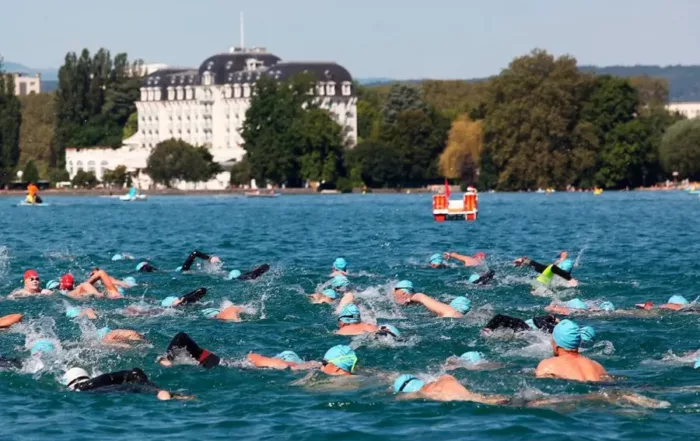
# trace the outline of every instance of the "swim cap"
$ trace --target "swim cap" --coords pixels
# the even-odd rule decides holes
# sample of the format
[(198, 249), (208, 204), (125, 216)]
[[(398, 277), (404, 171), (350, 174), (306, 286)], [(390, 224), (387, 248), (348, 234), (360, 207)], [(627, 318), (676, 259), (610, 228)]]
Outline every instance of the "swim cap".
[(227, 280), (231, 280), (236, 279), (242, 275), (241, 271), (235, 269), (230, 271), (227, 277)]
[(420, 391), (425, 384), (425, 382), (421, 380), (414, 376), (407, 374), (402, 374), (394, 380), (393, 388), (395, 392), (412, 393)]
[(688, 305), (689, 303), (683, 296), (677, 295), (672, 295), (674, 296), (670, 297), (667, 303), (669, 304)]
[(81, 311), (82, 310), (78, 307), (73, 306), (68, 308), (67, 309), (65, 315), (70, 318), (74, 318), (78, 317)]
[(341, 288), (346, 287), (349, 285), (349, 281), (346, 276), (341, 275), (337, 275), (332, 278), (331, 283), (332, 287), (335, 288)]
[(337, 257), (339, 258), (336, 258), (333, 264), (333, 268), (340, 271), (345, 271), (347, 268), (347, 263), (345, 259), (341, 257)]
[(338, 318), (342, 323), (349, 324), (361, 323), (360, 310), (356, 305), (351, 303), (345, 306), (341, 311)]
[(175, 271), (177, 272), (181, 272), (182, 270), (182, 266), (180, 266), (176, 268)]
[(34, 270), (30, 270), (32, 269), (25, 271), (23, 280), (26, 280), (32, 277), (37, 278), (39, 277), (38, 273)]
[(169, 307), (173, 306), (174, 302), (180, 297), (170, 296), (168, 297), (167, 297), (161, 301), (161, 306), (165, 307)]
[(35, 355), (40, 352), (45, 353), (52, 353), (55, 351), (55, 347), (53, 343), (49, 340), (45, 339), (37, 339), (32, 345), (30, 351), (31, 355)]
[(459, 296), (452, 300), (450, 306), (454, 309), (463, 314), (467, 313), (470, 309), (471, 305), (471, 301), (465, 297)]
[(74, 277), (70, 274), (65, 274), (61, 277), (60, 284), (60, 289), (64, 290), (73, 289), (74, 285)]
[(137, 285), (137, 283), (134, 277), (128, 276), (123, 279), (123, 281), (129, 285), (129, 287), (133, 287)]
[(78, 380), (87, 380), (90, 378), (88, 374), (84, 369), (77, 367), (73, 367), (64, 373), (61, 380), (62, 384), (69, 387)]
[(590, 326), (584, 326), (580, 328), (580, 330), (581, 338), (582, 342), (589, 342), (593, 340), (595, 338), (596, 334), (595, 330)]
[(104, 327), (97, 330), (96, 333), (98, 340), (101, 340), (112, 330), (108, 327)]
[(478, 260), (483, 260), (486, 258), (486, 254), (483, 252), (476, 252), (473, 257)]
[(324, 289), (322, 293), (323, 295), (330, 298), (334, 300), (337, 299), (338, 295), (335, 290), (334, 290), (330, 288), (326, 288), (328, 289)]
[(563, 270), (567, 272), (571, 271), (573, 267), (573, 261), (567, 258), (557, 264), (558, 267)]
[(560, 347), (567, 350), (577, 350), (581, 343), (581, 333), (578, 325), (574, 322), (565, 318), (555, 326), (552, 334), (556, 346)]
[(203, 313), (205, 317), (209, 318), (213, 318), (217, 316), (220, 312), (221, 311), (217, 308), (207, 308), (201, 311)]
[(601, 310), (609, 312), (613, 312), (615, 311), (615, 307), (614, 306), (611, 302), (607, 301), (600, 303), (599, 307)]
[(400, 332), (395, 326), (388, 324), (383, 324), (385, 325), (380, 325), (379, 328), (378, 334), (383, 335), (391, 335), (394, 337), (400, 337), (401, 333)]
[(290, 350), (285, 350), (278, 354), (274, 357), (282, 360), (286, 362), (296, 363), (298, 364), (303, 363), (303, 360), (294, 352)]
[(585, 310), (589, 309), (588, 308), (588, 307), (583, 301), (578, 298), (574, 298), (566, 302), (565, 303), (566, 306), (572, 309)]
[(484, 357), (485, 356), (481, 353), (476, 351), (470, 351), (461, 355), (459, 358), (464, 361), (472, 364), (476, 364), (483, 361)]
[(144, 266), (148, 264), (148, 262), (144, 262), (146, 261), (142, 262), (141, 261), (138, 265), (137, 263), (136, 270), (139, 271), (144, 267)]
[(535, 324), (533, 319), (528, 319), (524, 322), (532, 329), (537, 329), (537, 326)]
[(46, 284), (46, 289), (48, 289), (52, 290), (58, 288), (59, 288), (59, 282), (55, 280), (51, 279), (53, 280), (49, 280)]
[(435, 253), (430, 257), (429, 261), (430, 265), (442, 265), (444, 262), (443, 256), (439, 253)]
[(358, 360), (355, 351), (350, 347), (346, 345), (336, 345), (328, 350), (323, 357), (323, 361), (332, 364), (338, 368), (350, 373), (352, 373)]
[(394, 289), (400, 289), (405, 291), (409, 293), (413, 293), (414, 289), (413, 283), (410, 281), (406, 280), (402, 280), (397, 283), (394, 287)]
[(474, 283), (480, 279), (481, 278), (480, 274), (474, 273), (469, 277), (469, 280), (467, 280), (471, 283)]
[(694, 369), (696, 369), (700, 368), (700, 357), (698, 357), (695, 362), (694, 367)]
[(124, 295), (124, 288), (120, 286), (118, 286), (116, 287), (118, 292), (120, 293), (118, 294)]
[(121, 254), (117, 253), (118, 254), (113, 255), (111, 260), (113, 261), (117, 261), (125, 259), (123, 258), (125, 257)]

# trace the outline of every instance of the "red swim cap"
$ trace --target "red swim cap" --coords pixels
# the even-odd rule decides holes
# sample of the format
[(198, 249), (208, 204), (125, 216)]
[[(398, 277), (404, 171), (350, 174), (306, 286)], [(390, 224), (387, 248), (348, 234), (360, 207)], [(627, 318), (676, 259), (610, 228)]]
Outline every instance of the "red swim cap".
[(35, 278), (39, 278), (39, 277), (38, 273), (34, 270), (30, 270), (32, 269), (25, 271), (24, 276), (24, 280), (26, 280), (33, 277)]
[(63, 289), (72, 289), (74, 286), (74, 277), (70, 274), (66, 274), (61, 277), (60, 284), (60, 288)]
[(473, 257), (478, 260), (483, 260), (486, 256), (487, 255), (483, 252), (477, 252)]

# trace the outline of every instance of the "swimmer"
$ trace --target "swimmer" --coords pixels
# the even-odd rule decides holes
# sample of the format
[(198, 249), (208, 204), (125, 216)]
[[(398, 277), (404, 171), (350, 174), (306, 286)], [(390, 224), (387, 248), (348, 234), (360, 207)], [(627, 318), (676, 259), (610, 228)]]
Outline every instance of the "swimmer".
[(549, 306), (545, 307), (545, 311), (552, 313), (563, 315), (580, 314), (595, 314), (615, 312), (616, 311), (615, 307), (611, 302), (607, 301), (602, 302), (598, 305), (591, 304), (590, 305), (577, 298), (575, 298), (563, 303), (552, 302)]
[(144, 261), (143, 261), (136, 265), (136, 271), (141, 272), (154, 272), (159, 271), (158, 269), (148, 262)]
[(573, 261), (566, 256), (568, 256), (566, 252), (561, 252), (557, 260), (552, 265), (544, 265), (526, 257), (522, 257), (515, 260), (514, 263), (518, 267), (527, 265), (535, 269), (541, 275), (537, 277), (537, 281), (547, 286), (551, 282), (554, 275), (556, 275), (568, 281), (569, 285), (573, 287), (578, 285), (578, 281), (571, 276), (571, 271), (573, 268)]
[(165, 355), (158, 358), (157, 362), (165, 367), (172, 367), (174, 359), (179, 355), (185, 353), (198, 362), (200, 366), (206, 369), (210, 369), (220, 364), (220, 359), (216, 354), (212, 353), (205, 349), (200, 347), (189, 335), (184, 332), (180, 332), (173, 337), (169, 344)]
[(24, 315), (17, 313), (10, 314), (0, 317), (0, 329), (7, 329), (16, 324), (22, 321)]
[[(692, 305), (683, 296), (677, 295), (673, 295), (668, 299), (667, 303), (658, 306), (659, 309), (663, 309), (667, 310), (678, 311), (687, 309)], [(639, 309), (650, 310), (654, 308), (654, 304), (650, 301), (645, 302), (647, 303), (641, 304), (636, 304), (635, 307)]]
[(74, 299), (83, 299), (91, 296), (99, 298), (103, 297), (103, 294), (99, 292), (95, 286), (96, 282), (101, 282), (105, 289), (107, 298), (112, 299), (117, 299), (123, 297), (113, 278), (103, 270), (96, 268), (91, 271), (91, 272), (87, 281), (82, 283), (75, 288), (67, 292), (65, 295)]
[(194, 263), (195, 259), (199, 258), (207, 261), (212, 264), (221, 263), (221, 260), (216, 256), (210, 256), (204, 253), (197, 250), (194, 250), (186, 259), (183, 264), (175, 270), (181, 272), (189, 271)]
[(360, 335), (369, 333), (373, 333), (379, 330), (378, 326), (367, 323), (362, 323), (361, 320), (360, 309), (354, 304), (348, 304), (341, 310), (338, 316), (338, 322), (340, 329), (335, 333), (338, 335), (344, 335), (349, 336)]
[(241, 273), (241, 271), (235, 269), (230, 271), (227, 276), (227, 280), (254, 280), (267, 272), (270, 268), (269, 264), (264, 264), (257, 267), (252, 270), (245, 273)]
[(581, 328), (573, 321), (566, 319), (559, 322), (554, 329), (552, 343), (554, 357), (541, 361), (536, 369), (535, 374), (537, 378), (557, 378), (584, 382), (588, 381), (595, 382), (604, 381), (609, 377), (602, 365), (579, 354), (579, 348), (582, 341)]
[(8, 297), (10, 299), (25, 297), (44, 295), (52, 295), (53, 291), (46, 289), (41, 289), (40, 284), (40, 279), (38, 274), (35, 270), (31, 269), (24, 272), (24, 284), (23, 288), (18, 289), (12, 292)]
[(339, 257), (335, 259), (335, 260), (332, 266), (332, 271), (329, 277), (334, 277), (338, 275), (347, 276), (348, 274), (347, 266), (347, 262), (343, 257)]
[(173, 307), (181, 305), (186, 305), (195, 303), (202, 299), (207, 293), (207, 289), (203, 287), (200, 287), (180, 297), (172, 296), (167, 297), (160, 302), (161, 307)]
[(322, 367), (322, 363), (315, 361), (305, 362), (294, 352), (290, 350), (286, 350), (272, 357), (266, 357), (256, 353), (249, 353), (246, 359), (257, 368), (265, 368), (281, 370), (287, 369), (294, 370), (303, 370), (314, 369)]
[(117, 329), (113, 330), (108, 327), (104, 327), (97, 330), (96, 334), (99, 342), (106, 345), (125, 348), (130, 348), (129, 344), (133, 344), (135, 342), (144, 342), (145, 340), (143, 335), (133, 330), (123, 329)]
[(338, 293), (334, 289), (330, 288), (325, 288), (322, 292), (309, 295), (309, 300), (314, 304), (331, 304), (339, 298)]
[(84, 369), (77, 367), (73, 367), (66, 371), (61, 379), (61, 383), (71, 391), (118, 391), (153, 393), (155, 392), (159, 400), (182, 399), (191, 399), (194, 397), (169, 392), (160, 388), (152, 383), (144, 372), (139, 368), (103, 374), (93, 378), (92, 379)]
[(503, 366), (501, 363), (487, 361), (483, 353), (476, 351), (469, 351), (462, 354), (458, 357), (452, 356), (447, 359), (444, 364), (444, 368), (447, 370), (455, 370), (461, 368), (472, 370), (489, 370), (499, 368)]
[(470, 267), (484, 265), (484, 259), (486, 258), (486, 254), (482, 252), (477, 252), (473, 257), (459, 254), (455, 252), (447, 252), (442, 254), (445, 261), (452, 259), (454, 259), (462, 263), (466, 267)]
[(481, 273), (474, 273), (468, 278), (469, 283), (475, 284), (479, 284), (484, 285), (490, 282), (494, 278), (495, 274), (495, 270), (491, 270)]
[(74, 318), (85, 317), (89, 319), (89, 320), (93, 320), (97, 319), (97, 315), (92, 308), (84, 308), (75, 306), (71, 306), (66, 309), (65, 315), (69, 318)]
[(131, 260), (136, 259), (133, 255), (125, 253), (117, 253), (113, 255), (111, 259), (112, 261)]
[(555, 326), (559, 320), (554, 315), (549, 315), (536, 317), (526, 320), (501, 314), (497, 314), (486, 324), (482, 330), (482, 335), (485, 336), (491, 335), (495, 331), (499, 329), (509, 329), (515, 332), (534, 330), (539, 330), (548, 333), (552, 333)]
[(246, 311), (242, 306), (237, 306), (225, 301), (221, 308), (207, 308), (202, 311), (205, 317), (212, 319), (216, 319), (225, 321), (241, 322), (240, 314)]
[(346, 345), (336, 345), (328, 350), (325, 354), (322, 361), (322, 365), (320, 372), (333, 376), (349, 376), (353, 374), (358, 360), (355, 351), (350, 347)]
[(454, 377), (450, 375), (442, 375), (437, 379), (428, 383), (425, 382), (412, 375), (404, 374), (396, 378), (393, 384), (393, 388), (394, 392), (403, 394), (399, 398), (406, 399), (424, 398), (437, 401), (468, 401), (486, 404), (508, 404), (511, 400), (505, 396), (495, 395), (484, 395), (472, 392), (465, 387)]
[(413, 285), (411, 281), (404, 280), (397, 283), (394, 288), (394, 297), (397, 303), (404, 305), (415, 303), (421, 304), (430, 311), (443, 318), (462, 318), (470, 309), (471, 305), (471, 301), (465, 297), (461, 296), (454, 298), (449, 305), (438, 301), (422, 293), (413, 294)]

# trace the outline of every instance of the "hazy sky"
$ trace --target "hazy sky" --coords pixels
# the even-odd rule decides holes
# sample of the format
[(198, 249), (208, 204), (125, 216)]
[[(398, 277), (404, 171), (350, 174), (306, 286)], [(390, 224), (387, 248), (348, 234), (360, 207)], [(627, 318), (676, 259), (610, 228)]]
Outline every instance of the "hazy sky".
[(180, 66), (197, 66), (207, 57), (239, 43), (239, 11), (245, 11), (245, 46), (263, 46), (285, 60), (335, 61), (349, 69), (354, 77), (429, 78), (470, 78), (496, 74), (514, 57), (538, 47), (557, 54), (572, 54), (583, 64), (700, 64), (700, 0), (509, 0), (278, 0), (117, 0), (18, 0), (5, 2), (1, 9), (0, 52), (6, 60), (21, 63), (33, 68), (58, 67), (67, 51), (104, 47), (114, 52), (126, 51), (130, 57)]

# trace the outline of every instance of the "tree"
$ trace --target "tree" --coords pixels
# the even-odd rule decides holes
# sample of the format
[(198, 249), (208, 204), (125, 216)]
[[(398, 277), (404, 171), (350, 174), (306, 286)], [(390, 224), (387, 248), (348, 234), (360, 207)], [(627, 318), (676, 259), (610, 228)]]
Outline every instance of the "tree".
[(230, 172), (231, 177), (230, 182), (233, 185), (240, 186), (245, 185), (249, 185), (251, 181), (252, 177), (252, 172), (250, 164), (246, 155), (245, 154), (241, 161), (238, 162), (233, 165)]
[(127, 180), (128, 174), (126, 166), (122, 165), (118, 165), (114, 170), (107, 170), (103, 171), (103, 176), (102, 180), (106, 185), (115, 186), (119, 188), (123, 187)]
[(359, 144), (348, 153), (346, 159), (348, 166), (351, 170), (351, 175), (357, 177), (364, 185), (375, 188), (384, 187), (395, 187), (400, 184), (402, 177), (401, 170), (396, 166), (400, 161), (400, 154), (393, 147), (381, 144), (367, 142)]
[(383, 111), (383, 119), (387, 124), (391, 124), (395, 123), (398, 116), (401, 112), (412, 110), (426, 112), (428, 108), (422, 97), (418, 88), (409, 86), (404, 84), (399, 83), (393, 85), (390, 90)]
[(122, 138), (126, 139), (132, 136), (137, 133), (138, 129), (138, 115), (136, 111), (129, 116), (125, 125), (123, 129)]
[(440, 156), (439, 163), (440, 171), (443, 176), (452, 179), (457, 179), (462, 183), (468, 185), (473, 185), (476, 180), (476, 175), (483, 142), (481, 122), (474, 122), (469, 119), (467, 115), (462, 114), (453, 122), (448, 137), (447, 146)]
[(20, 164), (26, 164), (30, 159), (34, 161), (42, 176), (46, 176), (51, 159), (55, 120), (54, 105), (54, 94), (40, 93), (21, 97), (21, 105), (22, 123), (20, 129)]
[(694, 180), (700, 179), (700, 119), (692, 119), (677, 122), (668, 128), (661, 142), (659, 153), (662, 166), (665, 171), (670, 174), (677, 170), (679, 177)]
[(300, 175), (302, 179), (309, 181), (318, 181), (324, 183), (334, 184), (343, 173), (343, 155), (344, 149), (342, 129), (332, 118), (326, 110), (315, 108), (311, 108), (299, 115), (292, 126), (292, 131), (296, 133), (299, 138), (297, 144), (301, 151), (301, 156), (299, 160), (301, 167)]
[(64, 169), (51, 169), (48, 174), (51, 185), (55, 185), (60, 182), (70, 182), (70, 177), (68, 171)]
[(39, 172), (33, 160), (29, 160), (26, 164), (23, 173), (22, 178), (24, 181), (37, 183), (36, 182), (40, 179)]
[(0, 174), (0, 182), (4, 183), (10, 180), (18, 163), (20, 154), (19, 142), (19, 138), (21, 122), (21, 105), (19, 100), (15, 95), (15, 85), (13, 77), (9, 75), (6, 76), (2, 68), (2, 61), (0, 58)]
[(93, 188), (97, 185), (98, 181), (93, 171), (86, 172), (80, 168), (72, 180), (73, 187), (84, 188)]
[(170, 187), (178, 180), (189, 182), (207, 181), (220, 170), (219, 165), (213, 162), (213, 157), (205, 147), (195, 147), (180, 139), (171, 139), (159, 143), (152, 151), (147, 161), (146, 173), (150, 176), (153, 181)]
[(357, 113), (358, 137), (360, 141), (370, 138), (376, 125), (379, 123), (381, 116), (381, 112), (368, 101), (362, 100), (358, 100), (357, 107)]

